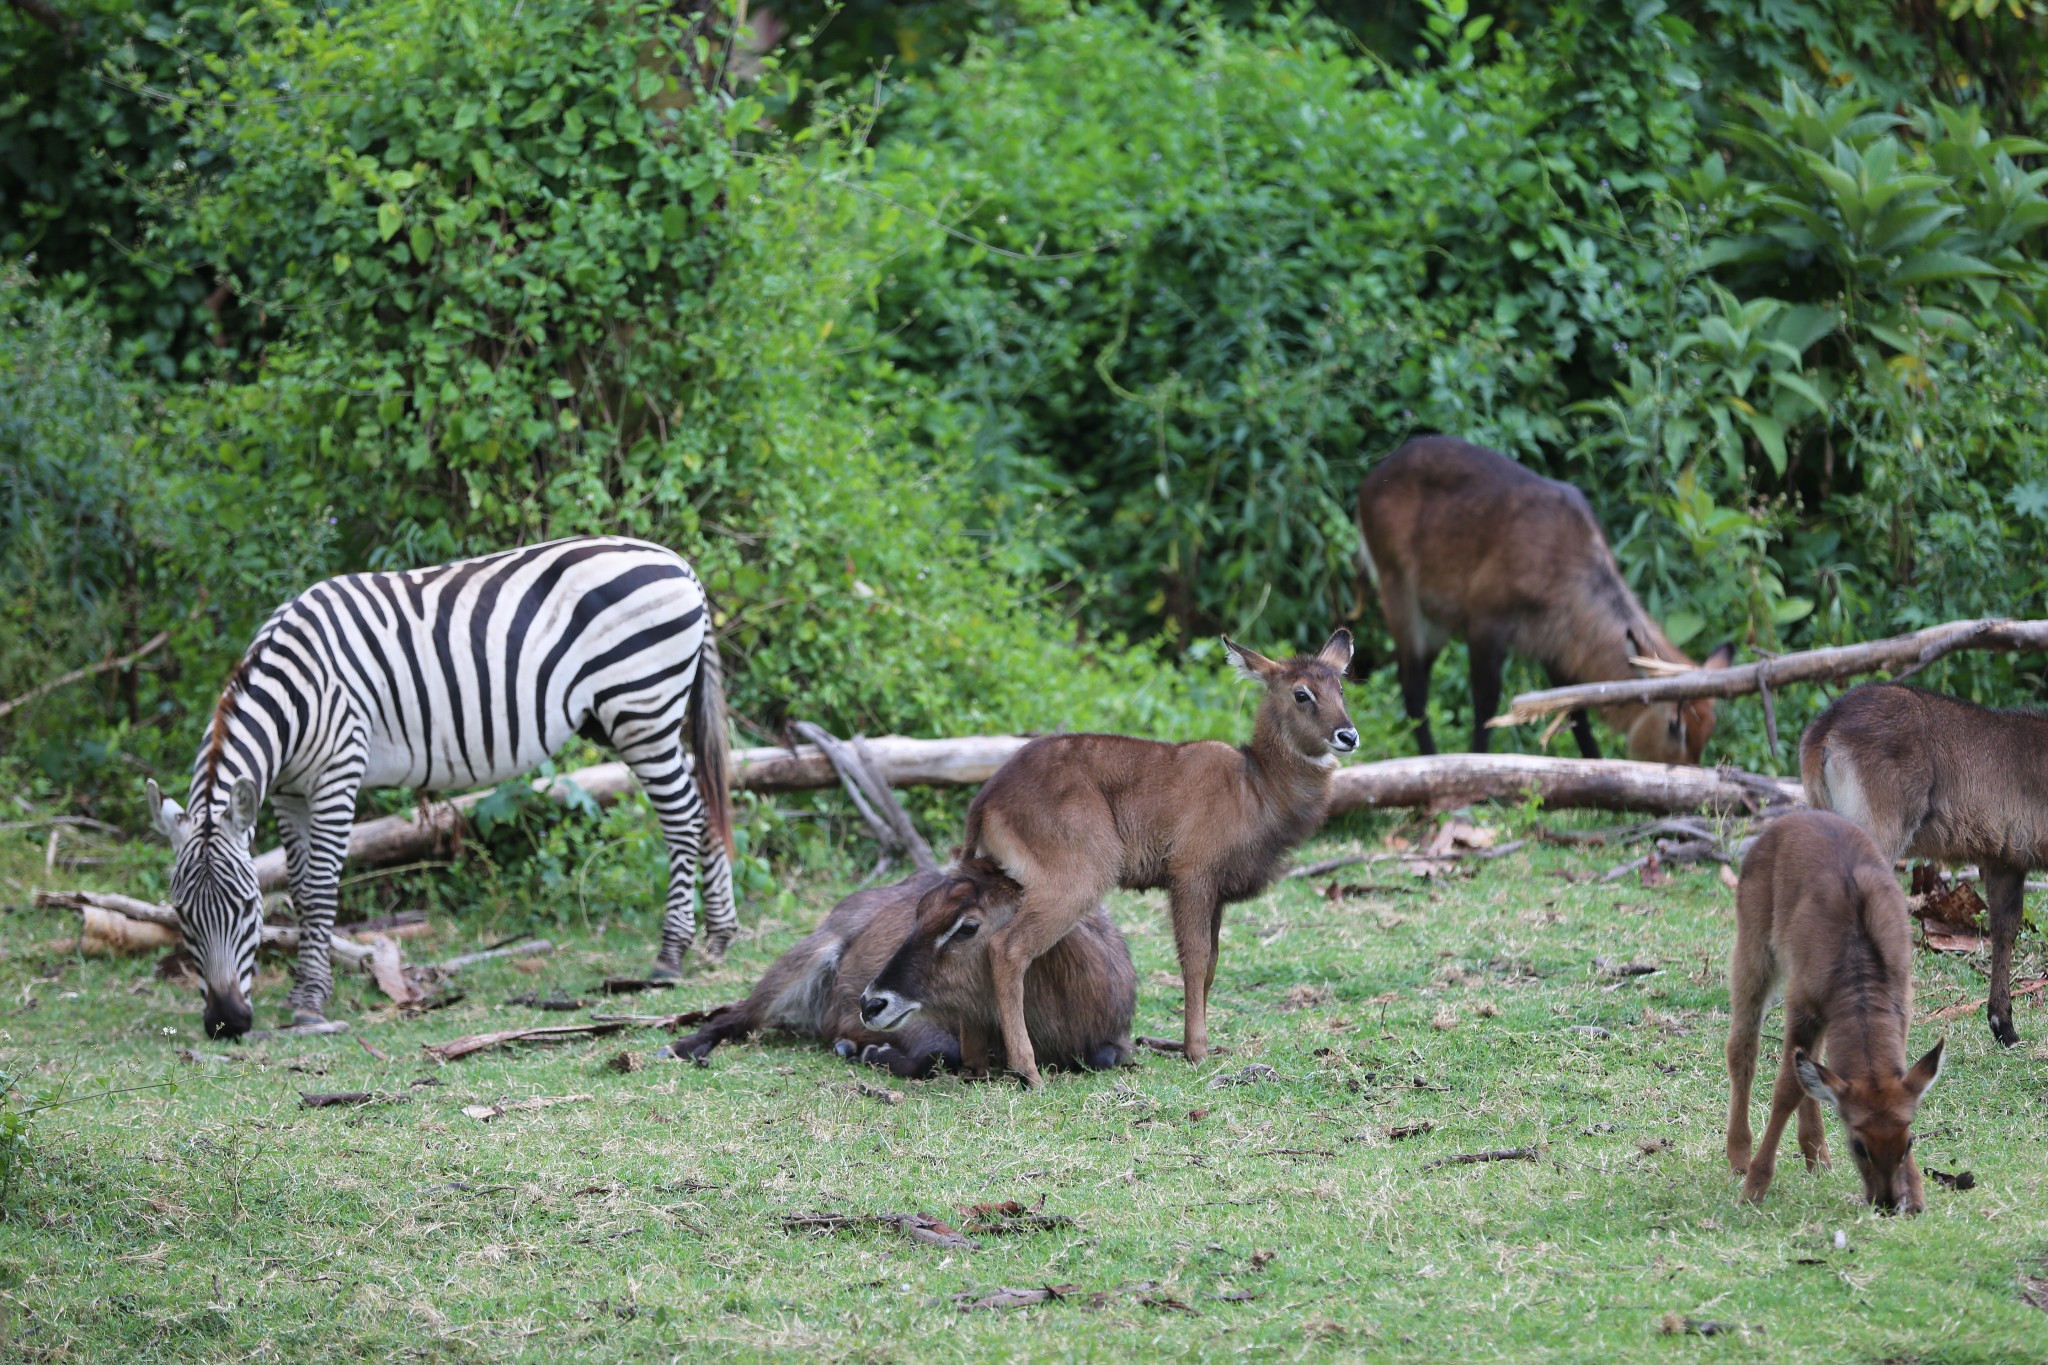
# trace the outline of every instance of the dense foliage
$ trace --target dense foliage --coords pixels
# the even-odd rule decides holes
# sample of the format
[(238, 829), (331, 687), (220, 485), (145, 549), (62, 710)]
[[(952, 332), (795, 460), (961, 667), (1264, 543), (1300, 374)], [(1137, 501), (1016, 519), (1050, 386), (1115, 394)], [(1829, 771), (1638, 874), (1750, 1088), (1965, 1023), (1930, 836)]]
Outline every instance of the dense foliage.
[[(1276, 648), (1354, 621), (1373, 652), (1377, 612), (1357, 583), (1350, 501), (1361, 471), (1408, 434), (1438, 429), (1489, 442), (1590, 492), (1631, 578), (1680, 643), (1778, 648), (1886, 633), (1958, 615), (2048, 610), (2048, 366), (2042, 341), (2048, 147), (2035, 141), (2045, 20), (2033, 7), (1877, 3), (1537, 4), (1082, 6), (1038, 0), (782, 11), (779, 48), (734, 35), (729, 8), (496, 0), (126, 6), (59, 0), (0, 10), (0, 585), (0, 699), (170, 631), (146, 662), (49, 695), (1, 721), (9, 754), (87, 796), (183, 765), (219, 679), (269, 606), (325, 572), (422, 563), (548, 535), (621, 530), (681, 547), (713, 586), (741, 723), (766, 736), (797, 715), (874, 733), (1097, 725), (1180, 735), (1231, 732), (1238, 715), (1206, 637), (1223, 628)], [(1951, 662), (1946, 683), (2000, 698), (2040, 689), (2034, 660)], [(1401, 743), (1386, 687), (1355, 706), (1374, 747)], [(1723, 754), (1766, 763), (1755, 720), (1732, 708)]]

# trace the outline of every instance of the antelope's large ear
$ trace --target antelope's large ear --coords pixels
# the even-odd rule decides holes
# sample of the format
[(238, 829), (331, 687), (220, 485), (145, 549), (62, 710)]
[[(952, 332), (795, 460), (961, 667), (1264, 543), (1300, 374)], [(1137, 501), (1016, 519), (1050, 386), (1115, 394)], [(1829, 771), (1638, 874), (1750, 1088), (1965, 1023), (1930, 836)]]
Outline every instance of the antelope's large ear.
[(1347, 673), (1353, 654), (1353, 639), (1348, 629), (1338, 628), (1322, 648), (1317, 657), (1321, 661), (1333, 668), (1341, 675)]
[(1734, 645), (1732, 641), (1727, 641), (1715, 648), (1701, 665), (1705, 670), (1718, 670), (1730, 667), (1734, 656)]
[(1941, 1073), (1946, 1041), (1944, 1037), (1907, 1072), (1904, 1083), (1908, 1091), (1917, 1097), (1924, 1094), (1935, 1082)]
[(167, 838), (175, 852), (180, 849), (189, 837), (189, 822), (182, 808), (175, 801), (165, 798), (153, 779), (145, 779), (147, 805), (153, 826)]
[(1227, 636), (1221, 636), (1221, 640), (1229, 655), (1232, 667), (1242, 676), (1251, 681), (1266, 684), (1279, 667), (1274, 661), (1246, 647), (1236, 644)]
[(1818, 1103), (1839, 1115), (1840, 1102), (1836, 1088), (1840, 1083), (1840, 1078), (1823, 1065), (1810, 1058), (1803, 1050), (1795, 1050), (1794, 1059), (1795, 1073), (1806, 1093)]
[(231, 789), (227, 813), (227, 832), (231, 838), (239, 841), (247, 837), (256, 822), (260, 803), (257, 787), (251, 779), (244, 777), (236, 780)]

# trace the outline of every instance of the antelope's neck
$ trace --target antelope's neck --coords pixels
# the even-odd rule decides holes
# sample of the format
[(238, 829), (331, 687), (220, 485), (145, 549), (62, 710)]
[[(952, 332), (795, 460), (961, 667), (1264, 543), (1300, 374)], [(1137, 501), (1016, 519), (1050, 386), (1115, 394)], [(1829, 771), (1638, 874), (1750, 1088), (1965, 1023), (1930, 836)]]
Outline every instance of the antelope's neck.
[(1337, 763), (1333, 754), (1304, 755), (1288, 742), (1267, 707), (1261, 708), (1250, 745), (1245, 746), (1249, 782), (1262, 804), (1282, 820), (1305, 817), (1312, 823), (1321, 818)]

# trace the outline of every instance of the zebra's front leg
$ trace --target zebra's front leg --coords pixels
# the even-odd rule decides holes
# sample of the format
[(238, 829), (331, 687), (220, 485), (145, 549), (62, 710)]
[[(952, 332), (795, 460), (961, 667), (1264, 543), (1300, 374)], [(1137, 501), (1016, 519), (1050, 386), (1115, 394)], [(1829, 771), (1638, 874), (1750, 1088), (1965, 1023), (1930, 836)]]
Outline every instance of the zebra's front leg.
[[(293, 902), (299, 918), (300, 941), (295, 984), (288, 997), (294, 1024), (323, 1022), (332, 987), (331, 937), (338, 904), (338, 886), (354, 810), (358, 775), (353, 773), (324, 785), (310, 798), (279, 796), (274, 800), (282, 828), (299, 827), (298, 835), (285, 834)], [(294, 857), (293, 843), (301, 844), (303, 852)]]

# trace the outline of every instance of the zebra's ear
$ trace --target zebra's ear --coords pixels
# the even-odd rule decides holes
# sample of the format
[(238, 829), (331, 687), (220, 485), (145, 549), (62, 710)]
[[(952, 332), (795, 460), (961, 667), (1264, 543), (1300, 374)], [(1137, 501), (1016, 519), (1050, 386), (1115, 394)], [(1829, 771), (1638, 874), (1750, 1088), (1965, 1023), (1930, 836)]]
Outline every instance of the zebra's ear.
[(153, 779), (146, 779), (146, 795), (149, 812), (154, 827), (170, 841), (174, 852), (182, 847), (189, 835), (189, 822), (183, 810), (175, 801), (165, 798)]
[(230, 791), (227, 813), (227, 826), (230, 837), (237, 841), (246, 838), (256, 822), (260, 803), (257, 787), (251, 779), (244, 777), (236, 780)]

